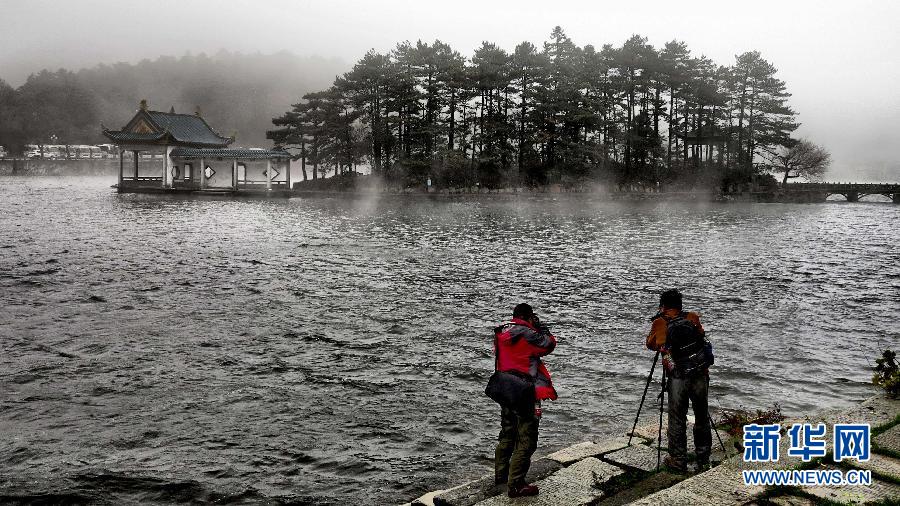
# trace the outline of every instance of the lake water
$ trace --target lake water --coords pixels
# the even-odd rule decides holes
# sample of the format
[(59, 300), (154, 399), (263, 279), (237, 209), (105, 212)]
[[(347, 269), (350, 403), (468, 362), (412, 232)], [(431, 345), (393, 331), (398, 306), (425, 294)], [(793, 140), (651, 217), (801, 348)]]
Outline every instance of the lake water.
[(832, 406), (848, 405), (873, 394), (869, 383), (874, 358), (900, 342), (900, 206), (882, 203), (770, 204), (609, 203), (576, 196), (551, 196), (514, 199), (432, 200), (414, 198), (249, 200), (116, 195), (109, 178), (85, 180), (1, 178), (0, 183), (0, 470), (2, 497), (139, 502), (204, 501), (392, 504), (489, 473), (500, 413), (482, 391), (492, 368), (491, 330), (519, 301), (530, 301), (559, 337), (558, 350), (546, 359), (561, 398), (545, 408), (538, 454), (598, 435), (622, 433), (630, 427), (653, 355), (642, 344), (662, 289), (674, 286), (686, 293), (686, 308), (699, 311), (716, 350), (711, 406), (761, 408), (779, 402), (786, 414), (804, 414)]

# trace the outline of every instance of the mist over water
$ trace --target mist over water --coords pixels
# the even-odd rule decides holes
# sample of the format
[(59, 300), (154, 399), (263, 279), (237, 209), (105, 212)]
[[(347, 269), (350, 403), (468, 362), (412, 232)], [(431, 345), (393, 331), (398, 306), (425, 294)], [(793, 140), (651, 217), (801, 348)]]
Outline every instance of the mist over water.
[(261, 200), (194, 199), (114, 194), (108, 180), (4, 179), (0, 179), (0, 398), (0, 496), (145, 503), (184, 500), (401, 503), (423, 492), (489, 473), (499, 419), (497, 408), (482, 392), (492, 368), (491, 328), (508, 316), (515, 303), (529, 300), (561, 341), (547, 361), (561, 398), (545, 409), (538, 454), (597, 435), (617, 434), (629, 429), (653, 355), (642, 344), (661, 289), (676, 286), (685, 292), (687, 309), (698, 310), (716, 350), (711, 406), (761, 408), (779, 402), (786, 414), (809, 414), (826, 407), (846, 405), (873, 394), (869, 360), (899, 340), (900, 256), (897, 233), (900, 205), (864, 203), (738, 205), (620, 204), (567, 196), (503, 199)]

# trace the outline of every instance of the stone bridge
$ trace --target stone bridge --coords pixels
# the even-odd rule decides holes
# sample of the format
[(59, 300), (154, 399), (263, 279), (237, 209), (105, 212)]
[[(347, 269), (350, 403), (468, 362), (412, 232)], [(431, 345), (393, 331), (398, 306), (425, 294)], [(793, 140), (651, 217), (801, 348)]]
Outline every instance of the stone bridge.
[(848, 202), (857, 202), (862, 197), (869, 195), (883, 195), (892, 199), (893, 203), (900, 204), (900, 184), (896, 183), (844, 183), (823, 182), (819, 183), (789, 183), (784, 189), (785, 195), (794, 196), (809, 201), (823, 200), (832, 195), (843, 195)]

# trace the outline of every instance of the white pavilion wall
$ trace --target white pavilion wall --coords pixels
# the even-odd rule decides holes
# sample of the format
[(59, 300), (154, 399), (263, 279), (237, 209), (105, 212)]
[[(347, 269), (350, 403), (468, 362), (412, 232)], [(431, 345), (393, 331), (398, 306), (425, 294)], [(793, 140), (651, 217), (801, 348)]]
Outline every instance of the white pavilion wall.
[(210, 167), (216, 173), (207, 179), (207, 187), (213, 188), (216, 187), (232, 187), (233, 181), (232, 177), (233, 161), (231, 160), (222, 160), (208, 159), (204, 161), (203, 171), (206, 167)]
[[(245, 181), (252, 182), (266, 182), (265, 172), (267, 168), (267, 160), (238, 161), (246, 166)], [(278, 175), (271, 180), (274, 182), (285, 182), (287, 170), (285, 162), (279, 161), (273, 161), (272, 164), (273, 169), (278, 171)]]

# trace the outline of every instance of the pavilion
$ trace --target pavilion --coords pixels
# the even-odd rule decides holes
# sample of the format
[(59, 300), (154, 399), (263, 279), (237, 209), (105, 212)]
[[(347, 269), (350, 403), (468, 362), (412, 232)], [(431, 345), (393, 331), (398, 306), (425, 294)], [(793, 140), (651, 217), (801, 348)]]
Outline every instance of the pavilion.
[[(101, 132), (119, 147), (119, 160), (118, 193), (198, 192), (287, 194), (290, 189), (290, 154), (281, 149), (241, 148), (229, 148), (235, 137), (224, 137), (214, 130), (202, 117), (199, 110), (193, 115), (148, 110), (146, 99), (141, 101), (137, 114), (120, 130), (114, 132), (104, 127)], [(126, 174), (125, 165), (125, 152), (130, 152), (133, 159), (133, 170)]]

